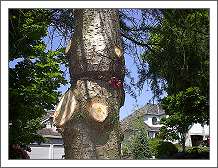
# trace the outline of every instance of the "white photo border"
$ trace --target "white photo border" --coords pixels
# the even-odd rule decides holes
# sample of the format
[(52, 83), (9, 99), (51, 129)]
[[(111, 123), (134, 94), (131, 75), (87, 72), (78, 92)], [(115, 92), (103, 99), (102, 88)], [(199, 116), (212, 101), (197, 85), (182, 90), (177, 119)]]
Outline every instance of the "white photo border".
[[(35, 166), (40, 167), (102, 167), (108, 166), (113, 167), (175, 167), (179, 166), (186, 167), (210, 167), (217, 166), (217, 2), (215, 1), (2, 1), (1, 4), (1, 71), (1, 140), (1, 165), (4, 167), (31, 167)], [(8, 160), (8, 89), (8, 35), (8, 13), (8, 9), (11, 8), (70, 8), (68, 7), (77, 8), (210, 8), (210, 124), (210, 146), (210, 160)]]

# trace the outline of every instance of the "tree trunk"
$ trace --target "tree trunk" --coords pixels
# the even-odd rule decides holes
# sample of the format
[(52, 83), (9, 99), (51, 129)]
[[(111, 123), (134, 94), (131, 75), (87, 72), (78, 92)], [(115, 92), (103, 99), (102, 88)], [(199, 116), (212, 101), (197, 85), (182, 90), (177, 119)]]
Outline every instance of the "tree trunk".
[(69, 59), (71, 80), (72, 80), (72, 87), (65, 93), (56, 109), (54, 116), (54, 121), (61, 131), (64, 139), (65, 155), (65, 159), (120, 159), (120, 150), (121, 142), (119, 118), (119, 108), (123, 105), (124, 99), (123, 81), (124, 77), (124, 61), (121, 37), (119, 33), (119, 21), (117, 11), (114, 9), (77, 9), (75, 12), (75, 32), (70, 45), (66, 48), (66, 52)]
[(186, 134), (184, 132), (182, 135), (182, 152), (185, 152), (185, 148)]

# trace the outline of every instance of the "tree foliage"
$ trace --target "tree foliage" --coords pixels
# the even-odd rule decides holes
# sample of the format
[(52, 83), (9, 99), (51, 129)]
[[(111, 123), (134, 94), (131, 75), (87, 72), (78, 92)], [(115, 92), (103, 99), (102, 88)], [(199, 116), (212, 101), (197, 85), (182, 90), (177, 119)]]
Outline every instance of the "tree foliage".
[(9, 144), (28, 144), (34, 141), (41, 141), (42, 137), (37, 134), (37, 130), (41, 129), (41, 116), (48, 110), (53, 109), (58, 100), (60, 93), (56, 90), (61, 84), (65, 84), (66, 80), (63, 78), (61, 69), (59, 64), (63, 62), (63, 50), (49, 51), (46, 50), (46, 45), (43, 39), (47, 34), (48, 27), (51, 23), (51, 13), (49, 10), (39, 9), (9, 9), (9, 60), (11, 65), (9, 68), (9, 120), (10, 124), (9, 133)]
[(174, 154), (178, 152), (178, 148), (173, 144), (170, 142), (164, 141), (160, 139), (156, 138), (154, 138), (149, 140), (149, 146), (151, 150), (153, 156), (158, 159), (163, 158), (169, 158)]
[(123, 149), (123, 153), (124, 157), (125, 155), (129, 156), (134, 159), (140, 160), (141, 159), (150, 159), (151, 157), (151, 151), (149, 147), (148, 140), (147, 132), (144, 126), (144, 124), (143, 119), (135, 119), (132, 124), (134, 126), (132, 127), (134, 130), (134, 134), (129, 137), (123, 142), (123, 146), (122, 151)]
[(155, 96), (159, 97), (163, 91), (167, 92), (168, 96), (162, 100), (162, 105), (169, 117), (162, 120), (162, 122), (165, 126), (161, 128), (161, 132), (162, 138), (169, 139), (179, 139), (184, 147), (185, 143), (185, 135), (193, 123), (209, 123), (209, 11), (205, 9), (164, 9), (166, 10), (161, 10), (162, 16), (157, 27), (157, 31), (150, 31), (148, 43), (151, 43), (151, 50), (147, 50), (141, 57), (148, 63), (149, 67), (146, 76), (151, 79), (151, 88)]
[(208, 122), (209, 120), (208, 115), (209, 117), (209, 108), (208, 101), (205, 97), (201, 95), (200, 90), (198, 87), (191, 87), (187, 89), (185, 90), (187, 91), (181, 91), (177, 94), (170, 96), (167, 97), (163, 99), (162, 104), (163, 107), (166, 111), (167, 116), (168, 114), (168, 118), (163, 118), (160, 122), (164, 125), (160, 130), (159, 136), (163, 139), (174, 140), (179, 140), (179, 142), (183, 145), (183, 149), (185, 148), (185, 144), (186, 134), (190, 128), (193, 124), (194, 123), (199, 123), (204, 124)]
[(132, 149), (131, 149), (133, 154), (133, 158), (136, 159), (149, 159), (151, 156), (150, 150), (148, 144), (147, 132), (140, 130), (138, 134), (135, 134), (137, 135), (133, 137), (132, 142)]
[(208, 10), (200, 9), (166, 9), (162, 11), (163, 18), (160, 23), (157, 27), (158, 31), (152, 32), (151, 30), (149, 34), (149, 39), (148, 43), (151, 43), (151, 50), (149, 50), (143, 54), (143, 58), (149, 65), (147, 74), (152, 80), (154, 86), (152, 88), (157, 97), (160, 93), (163, 90), (167, 91), (168, 95), (174, 94), (184, 90), (190, 87), (199, 87), (203, 95), (208, 97), (209, 87), (209, 14)]

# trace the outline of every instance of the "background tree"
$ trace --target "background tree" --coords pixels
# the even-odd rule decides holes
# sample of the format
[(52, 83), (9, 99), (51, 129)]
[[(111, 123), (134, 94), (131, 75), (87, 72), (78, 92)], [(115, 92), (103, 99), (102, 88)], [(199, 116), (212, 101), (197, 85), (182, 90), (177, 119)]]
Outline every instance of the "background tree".
[(152, 155), (151, 154), (151, 149), (149, 146), (149, 140), (147, 131), (144, 125), (144, 123), (143, 118), (135, 118), (131, 123), (131, 127), (133, 131), (133, 133), (127, 138), (122, 142), (122, 151), (124, 159), (126, 157), (133, 159), (150, 159)]
[[(41, 129), (41, 116), (48, 110), (53, 109), (57, 102), (60, 94), (57, 90), (61, 83), (65, 85), (66, 81), (62, 75), (59, 64), (64, 61), (61, 58), (63, 51), (46, 51), (46, 43), (41, 39), (47, 35), (47, 29), (51, 21), (51, 12), (43, 9), (9, 9), (9, 61), (14, 61), (9, 68), (9, 126), (9, 144), (27, 145), (32, 142), (37, 141), (43, 141), (42, 137), (37, 134), (37, 130)], [(14, 158), (14, 154), (9, 156)]]
[(158, 96), (164, 90), (170, 95), (183, 91), (190, 87), (198, 87), (204, 96), (208, 98), (209, 90), (209, 15), (208, 10), (200, 9), (193, 9), (188, 10), (180, 9), (166, 9), (161, 11), (162, 16), (160, 22), (154, 31), (149, 31), (149, 38), (148, 43), (151, 43), (151, 49), (144, 53), (142, 57), (149, 65), (147, 76), (152, 79), (154, 95)]
[(163, 139), (174, 140), (180, 140), (178, 141), (182, 144), (183, 150), (184, 152), (185, 148), (185, 145), (186, 135), (193, 123), (202, 123), (202, 124), (206, 123), (209, 119), (208, 118), (207, 119), (208, 115), (204, 113), (209, 109), (208, 101), (205, 96), (201, 96), (200, 89), (196, 87), (192, 87), (185, 90), (187, 91), (182, 91), (175, 95), (169, 96), (163, 99), (162, 104), (163, 108), (166, 110), (166, 114), (170, 116), (167, 118), (163, 118), (160, 122), (164, 125), (160, 130), (159, 136)]

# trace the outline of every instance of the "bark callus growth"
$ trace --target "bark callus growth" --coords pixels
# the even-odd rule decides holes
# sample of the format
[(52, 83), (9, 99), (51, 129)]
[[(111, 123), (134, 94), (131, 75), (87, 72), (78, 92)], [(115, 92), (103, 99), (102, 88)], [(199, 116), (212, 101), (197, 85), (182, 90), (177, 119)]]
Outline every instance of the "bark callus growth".
[(76, 23), (74, 36), (66, 50), (70, 63), (70, 70), (72, 81), (74, 81), (71, 88), (65, 93), (57, 107), (54, 116), (54, 120), (56, 124), (62, 131), (64, 141), (65, 153), (65, 159), (120, 159), (120, 149), (121, 141), (119, 119), (119, 108), (123, 105), (124, 93), (122, 85), (124, 77), (124, 62), (122, 48), (121, 38), (119, 34), (119, 21), (117, 15), (117, 11), (114, 9), (79, 9), (75, 11), (75, 19)]

